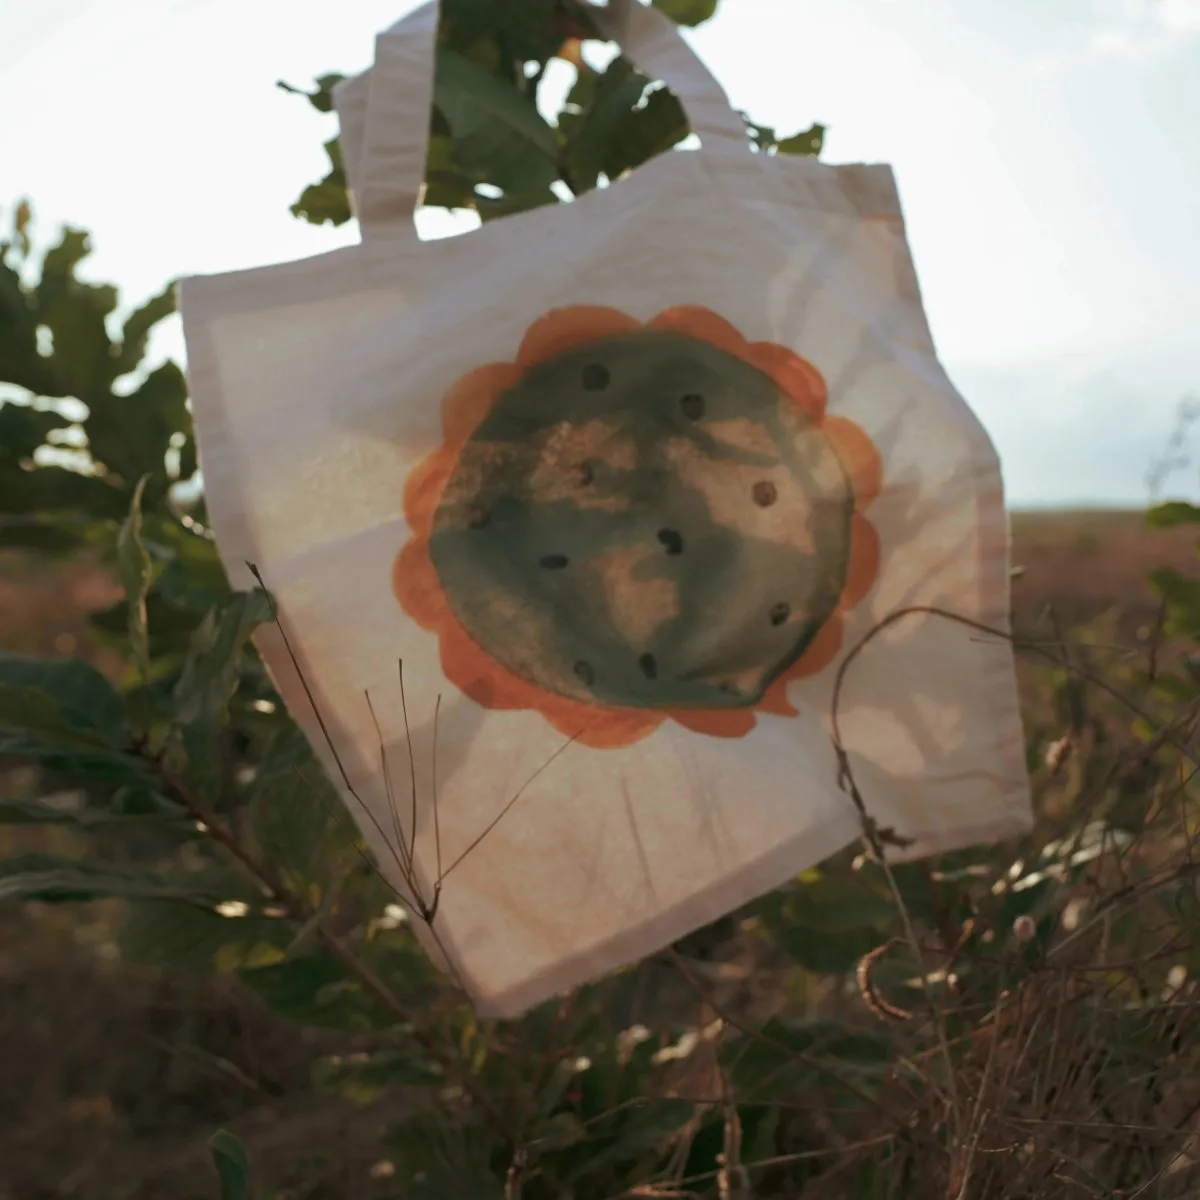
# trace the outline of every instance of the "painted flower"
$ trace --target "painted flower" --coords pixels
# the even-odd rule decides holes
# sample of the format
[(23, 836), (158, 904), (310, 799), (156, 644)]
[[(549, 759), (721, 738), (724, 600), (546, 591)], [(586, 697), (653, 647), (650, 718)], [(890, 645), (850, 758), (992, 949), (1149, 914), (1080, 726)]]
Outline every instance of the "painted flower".
[(847, 419), (827, 415), (825, 381), (811, 364), (784, 346), (746, 340), (730, 323), (704, 307), (675, 307), (644, 323), (610, 307), (576, 306), (551, 311), (530, 326), (513, 362), (484, 365), (463, 376), (443, 399), (443, 444), (410, 475), (403, 499), (411, 535), (394, 562), (394, 589), (405, 612), (439, 639), (442, 670), (456, 687), (486, 709), (537, 710), (557, 729), (594, 748), (631, 745), (668, 719), (707, 735), (739, 738), (753, 729), (759, 712), (794, 717), (787, 682), (827, 668), (842, 646), (844, 612), (864, 598), (877, 576), (880, 544), (864, 512), (881, 489), (881, 459), (866, 433)]

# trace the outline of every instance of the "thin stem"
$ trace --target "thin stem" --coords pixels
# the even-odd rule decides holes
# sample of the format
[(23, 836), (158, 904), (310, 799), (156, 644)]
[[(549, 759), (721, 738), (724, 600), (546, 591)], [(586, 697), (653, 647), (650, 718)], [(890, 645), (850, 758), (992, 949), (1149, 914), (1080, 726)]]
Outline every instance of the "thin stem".
[(403, 673), (403, 660), (398, 660), (398, 675), (408, 757), (410, 769), (411, 809), (409, 833), (410, 841), (408, 855), (414, 874), (413, 879), (414, 891), (416, 882), (415, 871), (415, 849), (417, 837), (417, 786), (414, 751), (410, 724), (408, 716)]
[(436, 697), (433, 725), (431, 779), (431, 793), (433, 812), (435, 843), (436, 873), (435, 891), (441, 887), (442, 877), (442, 855), (438, 806), (437, 763), (439, 723), (441, 701), (442, 697), (440, 693)]
[[(318, 918), (315, 931), (322, 945), (384, 1010), (407, 1029), (414, 1042), (439, 1065), (448, 1080), (459, 1086), (486, 1115), (496, 1130), (504, 1137), (511, 1138), (509, 1123), (476, 1078), (458, 1062), (453, 1053), (440, 1046), (428, 1031), (418, 1024), (416, 1014), (408, 1009), (346, 942), (337, 936)], [(160, 762), (152, 761), (154, 773), (171, 799), (175, 800), (192, 818), (202, 823), (211, 837), (231, 854), (263, 888), (271, 902), (283, 909), (291, 920), (302, 923), (316, 919), (319, 915), (300, 898), (290, 892), (239, 838), (233, 829), (219, 821), (188, 785), (165, 770)]]

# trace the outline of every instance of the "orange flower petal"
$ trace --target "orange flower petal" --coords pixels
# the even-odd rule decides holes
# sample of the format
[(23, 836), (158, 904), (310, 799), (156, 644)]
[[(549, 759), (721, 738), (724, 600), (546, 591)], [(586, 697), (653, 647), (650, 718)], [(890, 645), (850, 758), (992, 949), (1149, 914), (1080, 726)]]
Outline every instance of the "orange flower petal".
[(840, 613), (835, 613), (818, 632), (805, 651), (785, 673), (783, 678), (796, 679), (819, 673), (832, 663), (841, 649), (843, 641), (843, 623)]
[(516, 365), (523, 370), (582, 345), (635, 330), (640, 327), (640, 322), (614, 308), (580, 305), (551, 310), (532, 324), (526, 332), (516, 356)]
[(828, 417), (822, 427), (851, 480), (859, 508), (865, 507), (877, 498), (882, 488), (883, 469), (880, 455), (874, 444), (863, 430), (853, 422), (841, 417)]
[(448, 612), (445, 597), (428, 552), (428, 544), (422, 539), (414, 539), (405, 544), (393, 563), (392, 576), (393, 591), (405, 611), (425, 629), (439, 632)]
[(478, 647), (461, 628), (447, 608), (439, 627), (441, 667), (446, 677), (465, 694), (483, 707), (493, 710), (519, 710), (536, 706), (541, 693), (529, 684), (510, 673)]
[(868, 519), (857, 511), (852, 514), (850, 557), (846, 581), (839, 603), (842, 609), (847, 609), (861, 602), (874, 586), (879, 570), (881, 555), (880, 539), (876, 530)]
[(799, 715), (799, 711), (790, 702), (787, 695), (787, 685), (790, 677), (786, 671), (768, 687), (757, 707), (759, 711), (790, 717)]
[(414, 533), (427, 539), (431, 534), (437, 509), (444, 488), (453, 471), (455, 463), (454, 455), (444, 446), (431, 455), (412, 471), (406, 482), (404, 492), (404, 508), (406, 518)]
[(693, 731), (711, 736), (736, 738), (745, 736), (754, 728), (756, 721), (755, 712), (751, 709), (740, 708), (738, 709), (681, 709), (671, 710), (670, 715), (677, 723)]
[(665, 718), (664, 713), (620, 708), (615, 709), (583, 703), (547, 692), (512, 674), (478, 647), (456, 624), (451, 628), (447, 623), (441, 630), (441, 664), (445, 676), (466, 695), (483, 707), (493, 711), (537, 711), (560, 732), (586, 746), (594, 748), (615, 748), (636, 743), (657, 728)]
[(824, 416), (827, 400), (827, 390), (824, 380), (813, 365), (787, 347), (765, 342), (750, 344), (749, 360), (761, 370), (772, 377), (781, 390), (793, 399), (804, 413), (816, 421)]
[(696, 306), (679, 306), (661, 312), (646, 324), (648, 328), (670, 330), (696, 338), (744, 359), (748, 356), (749, 344), (739, 331), (729, 322), (707, 308)]
[(579, 744), (595, 749), (612, 749), (630, 746), (643, 739), (659, 727), (666, 718), (666, 713), (626, 709), (607, 709), (564, 701), (564, 709), (542, 707), (543, 715), (561, 733), (576, 740)]
[(494, 363), (477, 368), (460, 379), (445, 395), (442, 402), (442, 422), (446, 443), (458, 448), (466, 443), (501, 393), (515, 385), (521, 377), (521, 370), (512, 363)]

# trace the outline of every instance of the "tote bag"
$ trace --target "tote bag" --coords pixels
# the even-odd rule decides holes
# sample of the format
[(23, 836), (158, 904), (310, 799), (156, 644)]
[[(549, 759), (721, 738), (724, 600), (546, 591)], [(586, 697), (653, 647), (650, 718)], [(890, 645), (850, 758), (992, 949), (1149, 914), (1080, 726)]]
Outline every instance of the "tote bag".
[(421, 242), (412, 226), (424, 169), (438, 8), (429, 4), (377, 38), (375, 66), (337, 95), (362, 244), (298, 262), (183, 281), (181, 295), (193, 403), (210, 517), (233, 585), (253, 587), (252, 562), (274, 594), (283, 631), (264, 626), (257, 644), (284, 701), (343, 794), (381, 868), (414, 915), (417, 934), (485, 1016), (509, 1017), (711, 922), (858, 839), (863, 823), (843, 784), (834, 733), (872, 820), (911, 858), (1024, 833), (1031, 818), (1010, 644), (932, 609), (1003, 632), (1009, 618), (1007, 525), (997, 458), (987, 436), (938, 363), (924, 317), (891, 170), (754, 154), (722, 90), (665, 16), (632, 2), (599, 15), (631, 60), (678, 93), (701, 148), (664, 154), (608, 187), (441, 241)]

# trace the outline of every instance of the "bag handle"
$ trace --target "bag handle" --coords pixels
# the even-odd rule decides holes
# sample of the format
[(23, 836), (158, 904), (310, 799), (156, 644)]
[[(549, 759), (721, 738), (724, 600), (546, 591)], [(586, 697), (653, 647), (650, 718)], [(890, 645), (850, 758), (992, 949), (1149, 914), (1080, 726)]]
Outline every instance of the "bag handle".
[[(342, 130), (343, 158), (354, 206), (365, 240), (384, 230), (406, 229), (415, 233), (413, 218), (423, 186), (428, 139), (428, 114), (432, 106), (439, 0), (430, 0), (376, 38), (375, 66), (340, 84), (333, 94)], [(705, 153), (747, 154), (751, 152), (742, 119), (732, 108), (722, 87), (680, 34), (676, 25), (663, 13), (636, 0), (609, 0), (606, 7), (587, 6), (599, 31), (618, 44), (629, 59), (652, 79), (662, 80), (675, 92)]]
[(333, 101), (339, 124), (339, 143), (351, 209), (355, 216), (359, 216), (357, 199), (361, 184), (361, 171), (371, 78), (371, 72), (369, 68), (358, 75), (344, 80), (333, 88)]

